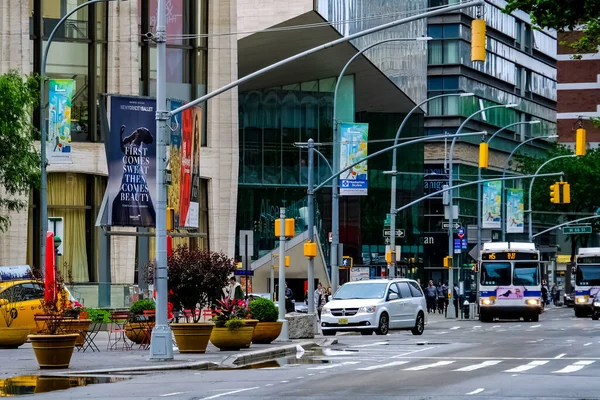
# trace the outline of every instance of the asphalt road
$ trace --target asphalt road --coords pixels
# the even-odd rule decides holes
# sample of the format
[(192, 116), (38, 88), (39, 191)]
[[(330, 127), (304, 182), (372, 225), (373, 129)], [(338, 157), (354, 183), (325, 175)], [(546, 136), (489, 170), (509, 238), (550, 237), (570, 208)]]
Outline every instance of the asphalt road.
[(600, 399), (600, 322), (575, 318), (572, 309), (561, 308), (547, 310), (537, 323), (529, 322), (505, 321), (486, 324), (474, 321), (443, 320), (438, 317), (428, 324), (422, 337), (403, 332), (394, 332), (386, 336), (372, 336), (338, 335), (339, 343), (331, 348), (304, 353), (276, 362), (264, 363), (253, 369), (210, 371), (181, 371), (132, 377), (129, 381), (87, 386), (66, 391), (41, 394), (33, 397), (53, 399), (80, 398), (195, 399), (393, 399)]

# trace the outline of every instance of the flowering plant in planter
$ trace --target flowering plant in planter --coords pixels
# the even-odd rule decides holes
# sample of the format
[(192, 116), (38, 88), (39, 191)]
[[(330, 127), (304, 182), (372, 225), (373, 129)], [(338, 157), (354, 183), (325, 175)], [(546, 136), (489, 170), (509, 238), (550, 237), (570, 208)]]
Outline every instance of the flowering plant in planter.
[[(248, 318), (249, 312), (247, 306), (247, 302), (243, 300), (237, 300), (227, 298), (217, 301), (220, 308), (216, 309), (216, 314), (212, 319), (212, 320), (217, 328), (227, 327), (231, 330), (235, 330), (244, 325), (244, 319)], [(229, 321), (237, 321), (235, 322), (229, 323)]]

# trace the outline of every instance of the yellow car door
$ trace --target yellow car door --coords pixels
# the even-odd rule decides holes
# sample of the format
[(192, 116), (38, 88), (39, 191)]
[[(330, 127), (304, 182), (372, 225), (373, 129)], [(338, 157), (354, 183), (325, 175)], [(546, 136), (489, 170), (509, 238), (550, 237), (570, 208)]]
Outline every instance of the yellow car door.
[(43, 286), (35, 282), (23, 282), (21, 283), (16, 283), (9, 287), (0, 293), (0, 298), (8, 299), (9, 303), (3, 306), (7, 308), (12, 318), (11, 327), (29, 328), (32, 333), (37, 333), (38, 330), (34, 319), (34, 315), (42, 312), (41, 301), (44, 296), (44, 291)]

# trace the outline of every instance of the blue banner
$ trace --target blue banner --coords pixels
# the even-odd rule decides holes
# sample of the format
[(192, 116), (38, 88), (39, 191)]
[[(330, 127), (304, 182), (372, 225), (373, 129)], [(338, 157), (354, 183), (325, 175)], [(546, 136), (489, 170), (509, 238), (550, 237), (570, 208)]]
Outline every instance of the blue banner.
[(110, 135), (106, 144), (107, 150), (107, 159), (109, 176), (107, 189), (108, 197), (108, 224), (114, 226), (141, 227), (155, 227), (155, 211), (154, 202), (156, 198), (156, 140), (155, 117), (156, 106), (155, 99), (130, 97), (110, 96), (109, 101), (109, 113)]
[[(170, 135), (170, 148), (167, 154), (168, 164), (167, 162), (168, 168), (171, 172), (171, 184), (168, 188), (168, 197), (167, 201), (168, 207), (173, 208), (174, 212), (174, 226), (179, 226), (180, 204), (181, 167), (182, 114), (175, 116), (177, 124), (172, 120), (170, 125), (175, 125), (176, 129), (172, 129)], [(177, 100), (170, 100), (170, 110), (174, 110), (182, 106), (184, 102)]]
[(48, 106), (49, 110), (48, 119), (48, 159), (49, 163), (72, 163), (71, 148), (71, 129), (72, 99), (75, 83), (73, 79), (49, 79), (49, 93)]
[[(362, 123), (342, 123), (340, 127), (340, 171), (350, 166), (355, 162), (367, 157), (368, 153), (367, 149), (368, 137), (368, 124)], [(340, 195), (368, 195), (368, 172), (367, 163), (366, 161), (355, 166), (349, 170), (341, 174), (339, 182), (340, 188)]]

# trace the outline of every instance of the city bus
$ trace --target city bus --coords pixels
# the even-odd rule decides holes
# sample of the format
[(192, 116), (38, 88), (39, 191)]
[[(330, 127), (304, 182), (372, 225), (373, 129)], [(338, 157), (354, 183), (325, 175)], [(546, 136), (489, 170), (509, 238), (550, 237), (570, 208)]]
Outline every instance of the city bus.
[(522, 318), (526, 321), (538, 321), (543, 308), (541, 292), (540, 269), (540, 254), (533, 243), (509, 242), (498, 242), (494, 243), (484, 243), (479, 258), (479, 290), (480, 322), (492, 322), (494, 318), (515, 319)]
[(575, 316), (579, 318), (588, 316), (592, 310), (593, 299), (600, 290), (600, 248), (579, 248), (576, 260), (575, 287), (575, 305), (574, 303)]

